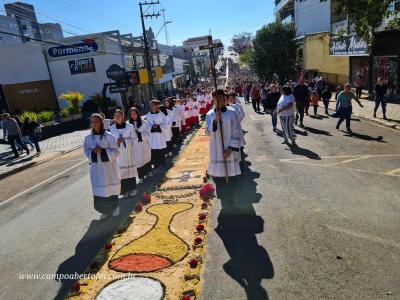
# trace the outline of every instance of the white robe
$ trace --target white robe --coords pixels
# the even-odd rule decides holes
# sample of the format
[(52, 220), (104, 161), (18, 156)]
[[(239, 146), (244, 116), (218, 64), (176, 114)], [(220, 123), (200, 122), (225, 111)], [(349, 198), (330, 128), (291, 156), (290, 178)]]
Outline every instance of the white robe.
[(182, 105), (176, 105), (173, 109), (173, 120), (175, 123), (176, 124), (172, 127), (178, 128), (181, 132), (182, 126), (185, 122), (184, 109)]
[[(151, 149), (164, 149), (167, 147), (166, 142), (165, 135), (162, 131), (167, 130), (169, 125), (166, 117), (162, 112), (154, 113), (149, 112), (146, 116), (147, 125), (149, 129), (149, 139), (151, 147)], [(161, 129), (162, 132), (151, 132), (151, 129), (153, 125), (159, 125)]]
[[(98, 135), (90, 134), (84, 138), (84, 152), (90, 163), (90, 176), (93, 194), (99, 197), (107, 197), (119, 195), (121, 188), (121, 181), (118, 164), (119, 147), (115, 138), (112, 134), (106, 131), (103, 135)], [(100, 154), (97, 154), (97, 162), (92, 162), (92, 151), (98, 146), (105, 150), (109, 160), (110, 161), (102, 162)]]
[(167, 122), (168, 126), (164, 131), (163, 129), (164, 135), (165, 133), (165, 138), (167, 142), (170, 142), (172, 138), (172, 126), (174, 115), (173, 116), (173, 111), (169, 109), (167, 109), (167, 113), (168, 113), (166, 117)]
[(240, 165), (240, 158), (241, 136), (240, 132), (241, 130), (240, 123), (235, 112), (228, 108), (226, 111), (222, 113), (222, 122), (224, 145), (224, 149), (222, 148), (220, 123), (218, 124), (216, 132), (214, 131), (213, 121), (215, 120), (216, 114), (215, 110), (210, 110), (206, 116), (206, 134), (210, 135), (209, 148), (209, 155), (208, 174), (214, 177), (225, 177), (225, 163), (223, 157), (223, 152), (231, 147), (240, 151), (233, 151), (231, 155), (226, 160), (227, 170), (228, 176), (235, 176), (241, 174)]
[(133, 178), (137, 176), (137, 171), (135, 155), (135, 146), (134, 146), (137, 141), (137, 136), (133, 126), (128, 123), (124, 123), (126, 124), (125, 128), (117, 129), (117, 124), (111, 125), (110, 131), (116, 139), (121, 138), (125, 139), (125, 143), (120, 143), (119, 146), (120, 154), (118, 160), (118, 164), (119, 166), (121, 179)]
[(132, 124), (137, 131), (141, 133), (142, 141), (140, 142), (135, 143), (135, 152), (136, 164), (137, 168), (139, 168), (145, 165), (151, 161), (151, 148), (149, 140), (149, 128), (147, 124), (147, 121), (143, 120), (142, 121), (142, 126), (138, 129), (135, 121), (134, 124)]
[(240, 105), (236, 104), (230, 104), (228, 107), (228, 109), (233, 110), (235, 113), (239, 121), (240, 127), (240, 132), (241, 142), (240, 146), (243, 147), (246, 145), (245, 139), (242, 126), (241, 123), (244, 118), (244, 114), (243, 110)]

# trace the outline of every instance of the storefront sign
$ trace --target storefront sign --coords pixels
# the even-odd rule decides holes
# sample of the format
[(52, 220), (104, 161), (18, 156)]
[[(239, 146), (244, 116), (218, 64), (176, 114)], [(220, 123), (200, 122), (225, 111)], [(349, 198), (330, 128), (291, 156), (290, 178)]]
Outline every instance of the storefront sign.
[(49, 48), (47, 51), (49, 55), (50, 56), (56, 58), (56, 57), (60, 57), (76, 55), (91, 53), (96, 53), (99, 48), (98, 44), (94, 41), (91, 43), (79, 43), (67, 45), (63, 45)]
[(330, 55), (335, 56), (367, 56), (369, 55), (368, 51), (368, 47), (367, 43), (360, 38), (355, 36), (348, 36), (341, 39), (336, 39), (331, 38), (330, 43)]
[(126, 71), (125, 70), (125, 69), (120, 66), (116, 64), (112, 64), (106, 71), (107, 77), (115, 81), (120, 82), (124, 80)]
[(110, 86), (109, 90), (110, 94), (123, 93), (127, 92), (128, 88), (126, 85), (123, 85), (119, 86)]
[(96, 70), (94, 60), (93, 58), (88, 58), (86, 59), (80, 59), (72, 60), (68, 61), (70, 71), (72, 75), (85, 73), (96, 72)]

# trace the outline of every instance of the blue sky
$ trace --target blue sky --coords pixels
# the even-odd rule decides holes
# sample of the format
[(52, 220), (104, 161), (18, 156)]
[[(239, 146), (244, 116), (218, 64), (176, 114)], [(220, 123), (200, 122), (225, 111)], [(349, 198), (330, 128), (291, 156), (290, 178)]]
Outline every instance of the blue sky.
[[(208, 34), (210, 28), (214, 38), (218, 38), (228, 45), (233, 34), (244, 31), (255, 32), (264, 24), (273, 20), (274, 0), (204, 0), (200, 1), (178, 0), (162, 0), (160, 5), (154, 7), (155, 12), (165, 7), (167, 21), (173, 21), (168, 26), (170, 44), (181, 45), (186, 38)], [(118, 29), (123, 33), (129, 33), (140, 34), (141, 29), (138, 0), (19, 0), (34, 5), (39, 22), (54, 22), (58, 20), (62, 25), (66, 35), (81, 34), (91, 32), (97, 32)], [(163, 24), (162, 16), (157, 20), (146, 20), (146, 27), (152, 27), (156, 34)], [(165, 43), (165, 35), (163, 30), (158, 37), (159, 43)], [(1, 4), (15, 1), (0, 0)], [(153, 13), (153, 7), (150, 7), (147, 13)], [(4, 14), (2, 4), (0, 14)]]

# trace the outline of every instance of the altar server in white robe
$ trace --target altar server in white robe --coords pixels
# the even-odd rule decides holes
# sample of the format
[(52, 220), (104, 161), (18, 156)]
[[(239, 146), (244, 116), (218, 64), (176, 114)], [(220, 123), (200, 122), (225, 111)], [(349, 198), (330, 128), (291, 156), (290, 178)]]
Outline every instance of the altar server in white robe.
[(167, 146), (165, 135), (163, 131), (168, 129), (169, 125), (168, 121), (164, 113), (160, 112), (159, 105), (160, 107), (160, 100), (152, 100), (150, 103), (150, 112), (146, 116), (147, 125), (150, 131), (149, 138), (150, 143), (151, 147), (151, 157), (152, 167), (155, 168), (159, 167), (161, 165), (165, 165), (165, 154)]
[(181, 106), (181, 100), (177, 98), (175, 100), (174, 98), (175, 110), (175, 126), (173, 123), (173, 135), (177, 136), (176, 137), (176, 141), (178, 141), (179, 140), (181, 136), (181, 132), (184, 131), (183, 128), (185, 120), (184, 108), (182, 104)]
[(167, 151), (166, 156), (168, 156), (172, 157), (173, 146), (173, 142), (172, 139), (173, 135), (172, 128), (174, 120), (174, 114), (172, 105), (173, 105), (167, 97), (166, 99), (164, 99), (163, 103), (160, 107), (161, 112), (166, 116), (169, 127), (165, 130), (164, 131), (166, 137), (167, 147)]
[(146, 121), (141, 118), (139, 110), (135, 107), (130, 109), (129, 114), (129, 123), (133, 125), (138, 139), (136, 143), (134, 144), (135, 148), (135, 155), (137, 171), (138, 173), (139, 183), (142, 183), (147, 177), (147, 176), (151, 170), (151, 149), (149, 139), (149, 128)]
[[(233, 177), (241, 174), (240, 165), (241, 129), (240, 123), (234, 110), (229, 109), (225, 106), (226, 96), (224, 90), (218, 90), (214, 93), (215, 109), (209, 111), (206, 116), (206, 133), (210, 135), (209, 146), (209, 155), (208, 174), (212, 176), (216, 180), (227, 177)], [(221, 132), (221, 126), (222, 128), (222, 135)]]
[(118, 163), (121, 177), (121, 195), (126, 197), (127, 196), (133, 196), (137, 194), (136, 185), (137, 169), (136, 165), (135, 152), (135, 144), (137, 141), (137, 136), (133, 126), (125, 121), (124, 114), (122, 110), (117, 109), (114, 113), (114, 117), (115, 123), (111, 126), (110, 131), (115, 137), (119, 146), (120, 154), (118, 159)]
[(236, 94), (235, 92), (231, 92), (228, 96), (228, 100), (229, 106), (233, 108), (237, 114), (238, 117), (240, 122), (244, 121), (245, 115), (243, 108), (240, 103), (237, 103), (236, 100)]
[(84, 152), (90, 163), (90, 177), (94, 199), (94, 208), (98, 211), (103, 214), (102, 217), (113, 215), (115, 216), (119, 214), (118, 203), (118, 198), (121, 188), (121, 182), (118, 164), (119, 148), (115, 137), (104, 129), (104, 122), (103, 117), (99, 114), (93, 114), (90, 119), (91, 127), (91, 132), (84, 140)]

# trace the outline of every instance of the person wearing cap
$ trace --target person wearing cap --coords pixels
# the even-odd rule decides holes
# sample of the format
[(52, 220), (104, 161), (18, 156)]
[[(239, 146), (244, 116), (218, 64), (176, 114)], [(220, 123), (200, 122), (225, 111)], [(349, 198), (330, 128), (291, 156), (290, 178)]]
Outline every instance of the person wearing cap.
[(147, 125), (149, 128), (150, 133), (149, 135), (149, 139), (151, 147), (151, 157), (152, 167), (155, 168), (159, 167), (161, 165), (165, 165), (165, 154), (167, 146), (165, 135), (163, 131), (167, 130), (169, 126), (169, 122), (164, 114), (160, 112), (160, 100), (151, 100), (150, 103), (150, 112), (146, 116)]
[(240, 149), (242, 141), (241, 136), (241, 128), (239, 120), (235, 111), (226, 107), (225, 103), (226, 99), (226, 93), (222, 90), (217, 90), (214, 94), (215, 109), (209, 111), (206, 116), (206, 134), (210, 136), (209, 143), (209, 155), (208, 174), (212, 176), (216, 182), (220, 179), (225, 180), (225, 177), (233, 177), (241, 174), (240, 165)]
[(112, 215), (116, 217), (119, 213), (118, 202), (118, 198), (121, 188), (121, 181), (118, 164), (119, 148), (117, 141), (114, 135), (104, 130), (104, 120), (100, 114), (93, 114), (90, 119), (91, 129), (91, 133), (84, 138), (84, 152), (90, 163), (90, 179), (92, 187), (92, 191), (94, 196), (94, 207), (98, 212), (102, 213), (102, 218)]

